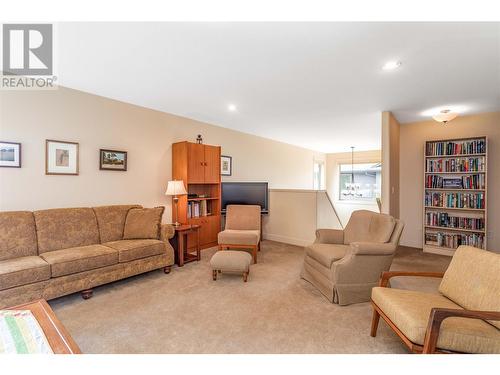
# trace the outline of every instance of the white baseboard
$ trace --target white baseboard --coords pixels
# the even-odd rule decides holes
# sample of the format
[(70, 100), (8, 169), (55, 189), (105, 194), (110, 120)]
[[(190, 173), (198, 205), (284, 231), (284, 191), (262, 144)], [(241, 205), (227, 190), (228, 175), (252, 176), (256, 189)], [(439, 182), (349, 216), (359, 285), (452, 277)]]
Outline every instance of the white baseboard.
[(275, 234), (263, 233), (263, 238), (267, 240), (270, 240), (283, 243), (299, 246), (307, 246), (314, 242), (314, 238), (313, 240), (308, 240), (297, 238), (280, 235)]

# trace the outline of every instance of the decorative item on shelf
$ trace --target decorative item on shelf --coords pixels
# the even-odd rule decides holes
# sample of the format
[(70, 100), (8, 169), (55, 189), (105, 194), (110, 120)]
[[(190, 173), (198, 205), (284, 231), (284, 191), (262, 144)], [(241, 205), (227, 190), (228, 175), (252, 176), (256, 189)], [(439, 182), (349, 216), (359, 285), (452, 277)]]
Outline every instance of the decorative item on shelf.
[(201, 135), (202, 134), (198, 134), (196, 140), (197, 144), (201, 144), (203, 143), (203, 139)]
[(127, 171), (127, 151), (122, 151), (112, 150), (100, 149), (100, 164), (99, 169), (102, 170)]
[(221, 175), (226, 176), (231, 176), (232, 174), (232, 158), (231, 156), (227, 156), (221, 155)]
[(53, 140), (52, 140), (46, 140), (46, 175), (79, 175), (79, 143)]
[(180, 223), (178, 221), (178, 203), (179, 199), (178, 196), (182, 195), (186, 195), (188, 194), (185, 188), (184, 184), (182, 180), (174, 180), (168, 182), (167, 189), (164, 195), (168, 195), (174, 197), (172, 198), (175, 208), (176, 215), (174, 225), (176, 227), (180, 226)]
[(456, 113), (451, 112), (449, 109), (443, 109), (445, 110), (441, 110), (439, 114), (432, 116), (435, 121), (443, 123), (445, 125), (449, 122), (456, 118), (459, 115)]
[(0, 141), (0, 167), (4, 167), (21, 168), (21, 143), (16, 143)]

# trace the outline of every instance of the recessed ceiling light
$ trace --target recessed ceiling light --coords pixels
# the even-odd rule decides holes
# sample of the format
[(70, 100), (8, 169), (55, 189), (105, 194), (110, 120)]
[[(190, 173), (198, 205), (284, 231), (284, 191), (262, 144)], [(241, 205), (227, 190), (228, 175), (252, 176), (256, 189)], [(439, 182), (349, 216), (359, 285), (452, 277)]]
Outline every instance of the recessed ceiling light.
[(402, 62), (400, 61), (395, 60), (393, 61), (389, 61), (384, 64), (382, 68), (382, 69), (387, 71), (394, 70), (398, 68), (402, 65)]
[(235, 112), (237, 109), (236, 105), (232, 104), (229, 104), (228, 106), (228, 110), (232, 112)]

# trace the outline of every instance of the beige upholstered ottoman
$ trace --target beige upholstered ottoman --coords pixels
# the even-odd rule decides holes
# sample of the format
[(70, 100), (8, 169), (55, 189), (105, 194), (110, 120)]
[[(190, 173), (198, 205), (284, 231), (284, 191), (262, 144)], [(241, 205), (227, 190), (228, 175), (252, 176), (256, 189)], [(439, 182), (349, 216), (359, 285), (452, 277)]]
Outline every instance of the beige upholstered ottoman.
[(252, 261), (252, 257), (248, 252), (242, 251), (225, 250), (223, 251), (217, 251), (212, 257), (210, 263), (212, 267), (213, 273), (213, 281), (217, 280), (217, 273), (225, 272), (234, 273), (242, 273), (244, 282), (247, 282), (247, 278), (249, 273), (249, 268)]

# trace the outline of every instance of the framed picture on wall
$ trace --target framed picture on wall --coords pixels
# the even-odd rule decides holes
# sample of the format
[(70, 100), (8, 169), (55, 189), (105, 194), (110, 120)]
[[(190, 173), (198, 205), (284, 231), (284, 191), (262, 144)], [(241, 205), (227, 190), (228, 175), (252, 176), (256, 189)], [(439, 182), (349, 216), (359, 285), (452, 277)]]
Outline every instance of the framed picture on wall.
[(224, 176), (231, 176), (232, 174), (232, 158), (231, 156), (227, 156), (221, 155), (221, 175)]
[(46, 175), (79, 175), (79, 144), (74, 142), (51, 140), (46, 140)]
[(0, 167), (4, 167), (21, 168), (21, 144), (19, 143), (8, 142), (0, 141)]
[(127, 171), (127, 151), (122, 151), (112, 150), (100, 149), (100, 167), (99, 165), (100, 170)]

